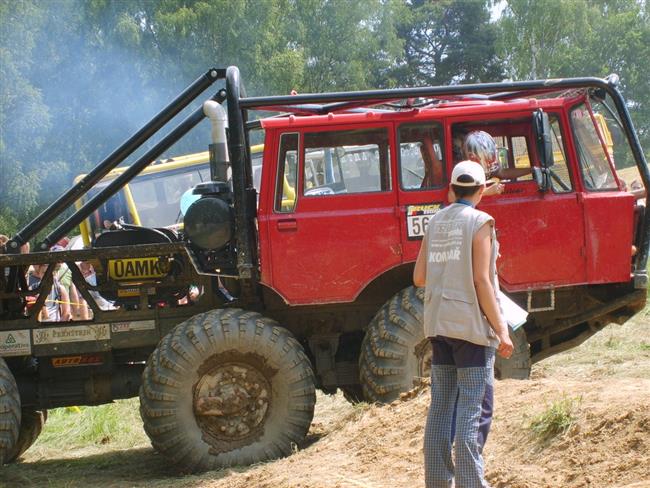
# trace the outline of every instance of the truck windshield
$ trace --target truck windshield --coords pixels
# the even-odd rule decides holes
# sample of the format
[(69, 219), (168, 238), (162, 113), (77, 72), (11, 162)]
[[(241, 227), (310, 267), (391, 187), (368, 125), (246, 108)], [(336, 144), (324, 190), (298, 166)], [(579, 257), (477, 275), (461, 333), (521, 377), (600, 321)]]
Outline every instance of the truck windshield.
[(639, 173), (631, 148), (621, 124), (619, 116), (608, 94), (604, 100), (592, 98), (591, 104), (595, 119), (598, 126), (604, 134), (609, 153), (614, 164), (616, 173), (619, 179), (627, 189), (633, 189), (638, 188), (642, 185)]
[(584, 184), (587, 190), (614, 190), (618, 188), (606, 151), (607, 139), (603, 130), (592, 116), (586, 104), (582, 103), (574, 108), (571, 112), (571, 122), (574, 134), (577, 152)]

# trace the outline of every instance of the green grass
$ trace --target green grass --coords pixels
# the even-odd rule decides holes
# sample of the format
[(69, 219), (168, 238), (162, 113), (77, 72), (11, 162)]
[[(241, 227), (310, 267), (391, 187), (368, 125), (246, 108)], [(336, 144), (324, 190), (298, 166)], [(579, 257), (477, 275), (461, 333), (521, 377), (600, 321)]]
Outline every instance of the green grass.
[(46, 451), (63, 452), (93, 446), (109, 446), (115, 449), (123, 449), (147, 445), (148, 440), (143, 430), (138, 408), (138, 399), (120, 400), (110, 404), (91, 407), (60, 408), (49, 411), (46, 425), (38, 440), (29, 452), (46, 454)]
[(650, 378), (650, 310), (650, 304), (644, 309), (622, 325), (610, 324), (579, 346), (541, 361), (533, 366), (533, 377), (565, 377), (579, 379), (595, 379), (604, 377), (631, 378)]
[(546, 406), (545, 410), (533, 417), (529, 423), (529, 428), (533, 436), (539, 443), (544, 444), (556, 437), (563, 434), (568, 431), (577, 419), (577, 411), (581, 401), (581, 397), (564, 397)]

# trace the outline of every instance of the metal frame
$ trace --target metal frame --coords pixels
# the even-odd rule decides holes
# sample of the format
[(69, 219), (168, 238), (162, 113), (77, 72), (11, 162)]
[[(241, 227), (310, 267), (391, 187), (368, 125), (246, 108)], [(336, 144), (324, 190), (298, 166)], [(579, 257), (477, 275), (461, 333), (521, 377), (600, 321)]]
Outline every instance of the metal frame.
[[(94, 185), (159, 130), (209, 86), (217, 80), (224, 77), (226, 70), (211, 68), (189, 86), (177, 97), (132, 136), (109, 155), (81, 180), (61, 196), (14, 236), (7, 244), (7, 250), (11, 253), (18, 253), (20, 246), (27, 242), (39, 232), (43, 230), (48, 224), (88, 191)], [(55, 242), (48, 242), (59, 233), (53, 233), (39, 246), (39, 250), (47, 250)]]

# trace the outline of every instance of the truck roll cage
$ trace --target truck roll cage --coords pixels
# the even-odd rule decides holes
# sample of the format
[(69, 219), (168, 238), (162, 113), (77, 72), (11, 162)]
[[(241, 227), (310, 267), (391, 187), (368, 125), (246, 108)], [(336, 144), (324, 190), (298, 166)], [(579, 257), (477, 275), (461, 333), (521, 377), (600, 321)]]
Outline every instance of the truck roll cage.
[[(9, 254), (17, 254), (21, 245), (27, 242), (58, 216), (166, 124), (210, 85), (218, 80), (225, 79), (225, 89), (221, 89), (211, 98), (219, 103), (226, 102), (228, 107), (229, 127), (229, 149), (232, 163), (235, 218), (235, 234), (237, 242), (237, 267), (240, 279), (257, 282), (257, 239), (254, 220), (256, 209), (248, 148), (249, 131), (261, 125), (255, 121), (248, 122), (248, 110), (277, 112), (281, 116), (319, 115), (333, 112), (360, 111), (378, 105), (390, 105), (403, 100), (420, 98), (431, 99), (431, 103), (455, 100), (474, 100), (503, 101), (534, 96), (544, 96), (575, 90), (589, 90), (601, 97), (608, 93), (613, 100), (645, 188), (650, 190), (650, 171), (623, 97), (618, 88), (618, 77), (613, 75), (605, 79), (590, 77), (395, 89), (390, 89), (281, 96), (247, 97), (237, 67), (232, 66), (226, 69), (210, 69), (195, 81), (137, 132), (101, 162), (86, 176), (61, 196), (15, 235), (6, 245)], [(37, 251), (46, 251), (63, 236), (81, 222), (205, 117), (201, 108), (198, 108), (126, 171), (69, 217), (36, 246)], [(646, 287), (648, 279), (647, 264), (650, 241), (650, 212), (645, 211), (636, 243), (638, 251), (635, 257), (634, 278), (636, 287)], [(646, 210), (650, 205), (650, 191), (646, 196)]]

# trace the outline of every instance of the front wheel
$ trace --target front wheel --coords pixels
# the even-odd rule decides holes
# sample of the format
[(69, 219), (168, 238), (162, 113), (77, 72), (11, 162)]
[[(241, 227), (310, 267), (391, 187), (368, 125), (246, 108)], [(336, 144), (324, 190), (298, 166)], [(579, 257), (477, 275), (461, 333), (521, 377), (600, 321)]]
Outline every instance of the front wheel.
[(315, 383), (311, 365), (302, 347), (289, 332), (274, 321), (259, 314), (238, 309), (223, 309), (200, 314), (180, 324), (162, 340), (151, 356), (143, 373), (143, 381), (140, 392), (141, 412), (145, 430), (155, 448), (184, 471), (199, 471), (259, 462), (290, 454), (294, 446), (304, 438), (312, 421), (315, 402)]
[(47, 410), (43, 410), (23, 409), (21, 415), (21, 423), (18, 438), (13, 449), (9, 455), (6, 462), (9, 463), (19, 460), (23, 453), (34, 444), (41, 433), (47, 419)]

